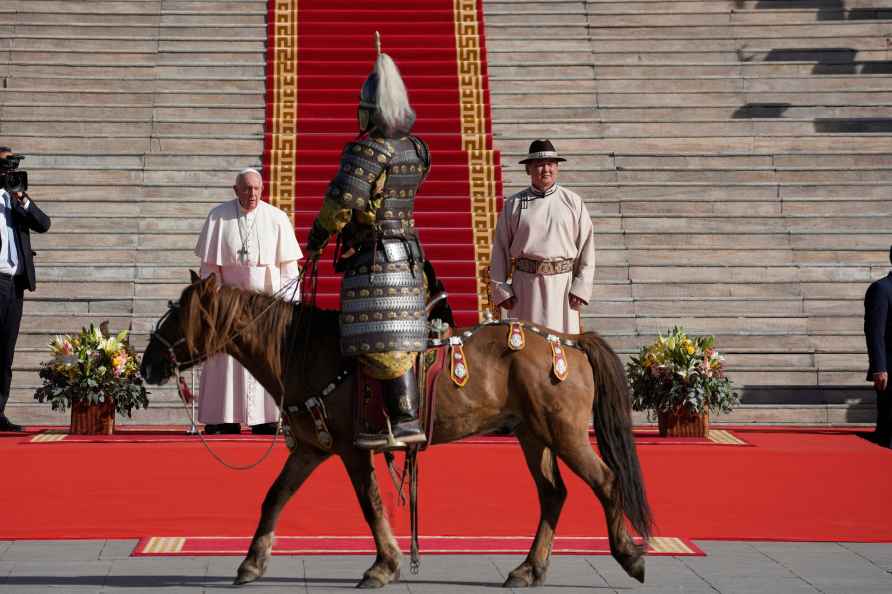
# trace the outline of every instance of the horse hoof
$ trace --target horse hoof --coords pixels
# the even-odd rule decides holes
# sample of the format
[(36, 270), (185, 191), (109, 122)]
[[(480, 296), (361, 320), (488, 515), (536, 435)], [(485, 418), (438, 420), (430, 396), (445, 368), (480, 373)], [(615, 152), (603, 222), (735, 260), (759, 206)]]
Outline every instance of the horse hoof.
[(371, 576), (365, 576), (356, 586), (356, 588), (361, 589), (374, 589), (381, 588), (386, 585), (383, 581), (378, 578)]
[(645, 581), (645, 560), (643, 556), (636, 559), (626, 567), (627, 574), (642, 583)]
[(253, 582), (259, 579), (264, 574), (264, 569), (258, 569), (252, 563), (243, 562), (239, 568), (235, 579), (232, 585), (241, 585)]
[(521, 577), (515, 575), (511, 575), (503, 584), (503, 588), (526, 588), (532, 586), (529, 582)]
[(254, 573), (248, 572), (239, 572), (232, 585), (243, 585), (257, 580), (260, 576)]

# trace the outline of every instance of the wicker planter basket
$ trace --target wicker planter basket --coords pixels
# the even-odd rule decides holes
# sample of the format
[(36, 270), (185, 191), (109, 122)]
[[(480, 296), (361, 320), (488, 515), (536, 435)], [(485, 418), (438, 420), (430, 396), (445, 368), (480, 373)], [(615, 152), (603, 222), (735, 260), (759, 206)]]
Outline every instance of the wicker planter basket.
[(664, 437), (706, 437), (708, 433), (709, 419), (709, 414), (707, 410), (700, 414), (685, 411), (672, 413), (668, 412), (658, 412), (658, 418), (659, 436)]
[(109, 398), (104, 404), (90, 404), (81, 402), (73, 403), (71, 407), (71, 417), (70, 434), (103, 435), (110, 435), (114, 433), (115, 421), (115, 402)]

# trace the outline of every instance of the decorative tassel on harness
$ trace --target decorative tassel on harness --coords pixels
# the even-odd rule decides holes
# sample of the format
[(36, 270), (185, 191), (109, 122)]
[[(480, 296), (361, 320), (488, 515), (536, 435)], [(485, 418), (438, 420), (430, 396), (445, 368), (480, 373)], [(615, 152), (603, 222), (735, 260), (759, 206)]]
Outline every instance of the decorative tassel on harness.
[(192, 392), (186, 383), (185, 377), (178, 374), (178, 392), (183, 402), (187, 404), (191, 404), (194, 400), (194, 396)]
[(508, 348), (514, 351), (519, 351), (525, 349), (525, 336), (522, 324), (518, 322), (512, 322), (509, 327), (508, 340)]
[(449, 338), (450, 350), (450, 378), (457, 386), (462, 387), (467, 384), (469, 376), (469, 371), (463, 349), (463, 342), (461, 336), (453, 336)]
[(561, 346), (560, 339), (556, 336), (550, 334), (546, 337), (551, 347), (553, 366), (553, 372), (556, 378), (560, 381), (564, 381), (568, 376), (569, 371), (567, 362), (563, 348)]

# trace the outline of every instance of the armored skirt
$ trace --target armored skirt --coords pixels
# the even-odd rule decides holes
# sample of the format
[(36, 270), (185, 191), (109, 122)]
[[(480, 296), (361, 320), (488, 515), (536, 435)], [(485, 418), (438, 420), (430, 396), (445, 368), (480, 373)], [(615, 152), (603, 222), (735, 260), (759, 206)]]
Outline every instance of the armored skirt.
[(425, 313), (425, 289), (422, 253), (415, 237), (380, 239), (366, 244), (347, 264), (341, 287), (341, 351), (347, 355), (359, 355), (370, 375), (379, 379), (392, 379), (400, 376), (412, 366), (415, 352), (424, 351), (428, 329)]

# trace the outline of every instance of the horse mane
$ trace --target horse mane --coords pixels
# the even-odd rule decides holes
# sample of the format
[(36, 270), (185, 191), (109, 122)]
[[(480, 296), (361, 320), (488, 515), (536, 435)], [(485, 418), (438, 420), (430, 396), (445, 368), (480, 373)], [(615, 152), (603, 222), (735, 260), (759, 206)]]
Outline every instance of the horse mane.
[[(275, 376), (282, 378), (282, 350), (295, 343), (295, 332), (304, 333), (311, 323), (313, 333), (338, 334), (338, 311), (320, 310), (313, 306), (292, 303), (263, 293), (231, 287), (219, 287), (213, 282), (200, 282), (185, 289), (181, 298), (183, 332), (189, 351), (210, 354), (222, 352), (229, 341), (237, 335), (249, 340), (256, 339)], [(295, 311), (298, 311), (298, 324), (291, 326)]]

